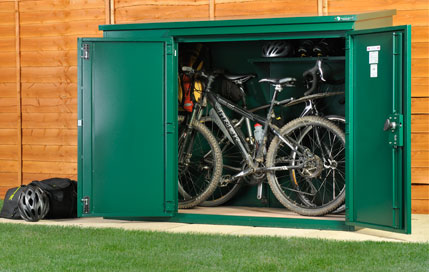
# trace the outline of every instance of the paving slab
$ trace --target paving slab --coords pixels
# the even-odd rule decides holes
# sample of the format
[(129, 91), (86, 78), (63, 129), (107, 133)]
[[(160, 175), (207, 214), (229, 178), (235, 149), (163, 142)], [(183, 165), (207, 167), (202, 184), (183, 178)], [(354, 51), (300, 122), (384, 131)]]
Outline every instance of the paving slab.
[(412, 234), (408, 235), (363, 228), (353, 232), (306, 229), (279, 228), (241, 226), (198, 224), (193, 224), (169, 222), (158, 222), (136, 221), (117, 220), (98, 218), (84, 218), (51, 220), (42, 220), (38, 222), (26, 222), (22, 220), (12, 220), (0, 218), (0, 223), (10, 223), (32, 225), (41, 225), (66, 226), (88, 228), (117, 228), (127, 230), (160, 231), (174, 233), (204, 233), (213, 234), (236, 235), (241, 236), (246, 235), (267, 236), (312, 238), (351, 241), (378, 241), (401, 242), (429, 242), (429, 215), (412, 215)]

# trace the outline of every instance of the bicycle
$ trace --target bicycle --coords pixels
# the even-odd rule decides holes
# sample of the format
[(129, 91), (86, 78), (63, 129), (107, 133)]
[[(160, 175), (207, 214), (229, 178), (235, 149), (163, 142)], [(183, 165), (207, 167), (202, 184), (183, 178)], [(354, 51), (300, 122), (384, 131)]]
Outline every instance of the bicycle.
[[(243, 168), (239, 173), (227, 178), (223, 178), (222, 183), (232, 183), (242, 178), (251, 176), (255, 177), (267, 175), (270, 187), (276, 197), (285, 207), (302, 215), (324, 215), (340, 206), (345, 197), (344, 186), (338, 186), (334, 174), (333, 179), (328, 177), (337, 167), (338, 163), (332, 155), (339, 150), (344, 150), (345, 137), (339, 128), (327, 120), (316, 116), (308, 116), (300, 117), (288, 123), (280, 129), (272, 122), (273, 107), (276, 103), (276, 96), (286, 87), (293, 87), (296, 79), (292, 78), (272, 79), (262, 79), (258, 82), (267, 82), (274, 86), (274, 92), (266, 118), (254, 114), (212, 92), (212, 85), (219, 72), (207, 73), (196, 71), (189, 67), (183, 67), (182, 71), (207, 79), (207, 84), (202, 94), (202, 104), (209, 103), (212, 107), (210, 113), (220, 124), (220, 129), (227, 133), (227, 138), (237, 146), (243, 159)], [(222, 105), (251, 121), (260, 123), (264, 125), (262, 143), (251, 143), (252, 149), (239, 133), (223, 110)], [(294, 170), (304, 179), (292, 182), (288, 179), (284, 179), (284, 172)], [(268, 129), (274, 136), (265, 155), (266, 149)], [(197, 107), (193, 115), (201, 117), (201, 107)]]
[[(234, 197), (241, 187), (245, 184), (253, 185), (258, 184), (262, 186), (261, 180), (265, 179), (265, 175), (259, 175), (257, 178), (240, 180), (233, 183), (227, 183), (223, 181), (232, 173), (241, 171), (241, 155), (238, 149), (231, 141), (227, 139), (226, 133), (219, 128), (219, 122), (213, 122), (212, 117), (207, 116), (200, 119), (209, 129), (217, 139), (223, 155), (224, 167), (221, 180), (217, 188), (209, 198), (199, 205), (210, 207), (222, 205)], [(292, 98), (276, 102), (275, 105), (280, 105), (284, 107), (288, 107), (300, 104), (305, 102), (305, 107), (299, 116), (301, 117), (310, 115), (321, 116), (333, 122), (344, 131), (345, 125), (345, 119), (343, 116), (333, 115), (323, 116), (316, 107), (317, 103), (315, 101), (324, 98), (344, 94), (344, 92), (330, 92), (311, 94), (314, 90), (317, 84), (318, 73), (321, 66), (321, 62), (317, 61), (315, 66), (308, 71), (304, 72), (304, 76), (313, 75), (309, 89), (303, 97), (296, 99)], [(226, 75), (222, 75), (227, 79), (238, 85), (243, 95), (241, 101), (243, 108), (247, 109), (244, 83), (255, 76), (249, 75)], [(242, 132), (241, 127), (245, 121), (247, 137), (241, 136), (252, 143), (253, 139), (252, 131), (249, 120), (243, 117), (239, 120), (232, 120), (238, 132)], [(255, 112), (269, 108), (270, 104), (266, 104), (249, 110), (249, 112)], [(344, 205), (334, 211), (337, 213), (341, 212), (345, 209)], [(260, 195), (262, 188), (258, 188), (258, 199), (261, 199), (262, 195)], [(321, 72), (320, 80), (325, 81)], [(344, 170), (340, 174), (345, 176)]]

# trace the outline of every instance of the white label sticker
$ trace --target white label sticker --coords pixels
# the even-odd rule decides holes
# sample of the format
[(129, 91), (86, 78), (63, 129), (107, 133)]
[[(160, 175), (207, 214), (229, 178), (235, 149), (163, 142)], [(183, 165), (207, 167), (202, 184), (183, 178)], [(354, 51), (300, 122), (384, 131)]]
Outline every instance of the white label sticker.
[(367, 46), (367, 51), (379, 51), (380, 49), (380, 45), (376, 45), (378, 46)]
[(378, 62), (378, 51), (370, 51), (369, 54), (369, 64), (377, 64)]
[(370, 67), (370, 76), (371, 78), (375, 78), (378, 77), (378, 64), (371, 64)]

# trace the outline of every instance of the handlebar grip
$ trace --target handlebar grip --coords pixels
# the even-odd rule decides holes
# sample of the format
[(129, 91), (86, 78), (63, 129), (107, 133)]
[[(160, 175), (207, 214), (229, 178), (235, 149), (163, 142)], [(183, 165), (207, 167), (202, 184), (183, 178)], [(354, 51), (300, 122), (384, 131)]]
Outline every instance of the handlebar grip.
[(312, 84), (310, 88), (304, 94), (304, 95), (308, 95), (312, 93), (313, 93), (317, 86), (317, 69), (311, 68), (313, 69), (308, 70), (303, 73), (303, 77), (306, 78), (309, 76), (313, 77), (312, 78)]
[(182, 66), (182, 71), (185, 72), (192, 72), (195, 70), (191, 67), (185, 66)]

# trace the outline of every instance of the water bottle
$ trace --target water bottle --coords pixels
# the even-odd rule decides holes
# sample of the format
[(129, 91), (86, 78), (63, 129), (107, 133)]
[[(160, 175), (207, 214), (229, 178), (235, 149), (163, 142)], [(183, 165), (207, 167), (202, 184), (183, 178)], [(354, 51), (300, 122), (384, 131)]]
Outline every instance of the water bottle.
[(257, 122), (254, 126), (254, 137), (256, 141), (258, 144), (258, 145), (262, 144), (263, 140), (263, 132), (262, 125), (258, 123)]

